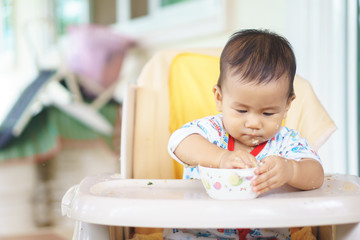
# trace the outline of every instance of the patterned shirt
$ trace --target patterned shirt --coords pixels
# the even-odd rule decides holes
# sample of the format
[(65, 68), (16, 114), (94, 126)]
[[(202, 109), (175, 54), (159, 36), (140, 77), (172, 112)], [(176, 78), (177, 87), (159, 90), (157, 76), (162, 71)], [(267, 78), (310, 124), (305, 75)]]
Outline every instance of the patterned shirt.
[[(183, 179), (200, 179), (200, 177), (196, 167), (190, 167), (175, 156), (174, 152), (179, 143), (188, 136), (195, 133), (199, 134), (205, 138), (210, 142), (224, 149), (228, 149), (229, 135), (223, 125), (222, 118), (222, 114), (217, 114), (219, 115), (210, 116), (187, 123), (173, 133), (169, 139), (168, 150), (171, 156), (185, 167), (184, 172)], [(306, 139), (302, 138), (301, 137), (298, 131), (282, 126), (278, 133), (271, 139), (267, 143), (260, 153), (255, 157), (259, 161), (267, 156), (274, 155), (298, 161), (304, 158), (310, 158), (321, 162), (319, 157), (315, 151), (310, 147)]]

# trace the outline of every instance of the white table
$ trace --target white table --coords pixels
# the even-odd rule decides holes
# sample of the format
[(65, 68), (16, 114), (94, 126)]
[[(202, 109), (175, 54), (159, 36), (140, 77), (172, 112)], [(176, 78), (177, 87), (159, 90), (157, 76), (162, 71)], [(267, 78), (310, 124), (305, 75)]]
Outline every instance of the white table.
[[(154, 180), (120, 179), (118, 175), (105, 174), (85, 178), (80, 184), (73, 187), (64, 195), (62, 202), (62, 214), (87, 225), (83, 229), (90, 229), (87, 235), (102, 234), (108, 230), (103, 230), (103, 226), (122, 226), (168, 228), (263, 228), (332, 225), (344, 226), (347, 231), (360, 234), (360, 177), (344, 175), (326, 175), (323, 187), (309, 191), (299, 191), (287, 186), (270, 192), (251, 200), (214, 200), (209, 197), (199, 180)], [(85, 233), (78, 233), (77, 239), (85, 239), (80, 236)]]

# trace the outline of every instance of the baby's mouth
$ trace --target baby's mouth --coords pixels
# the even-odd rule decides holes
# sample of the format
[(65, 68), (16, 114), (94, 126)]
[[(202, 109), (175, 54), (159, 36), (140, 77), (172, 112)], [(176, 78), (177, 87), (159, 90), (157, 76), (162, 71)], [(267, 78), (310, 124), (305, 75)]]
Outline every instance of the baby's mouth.
[(261, 142), (259, 141), (261, 140), (254, 138), (251, 140), (252, 144), (257, 145)]
[(262, 141), (262, 137), (257, 135), (247, 135), (248, 139), (249, 142), (253, 145), (259, 145)]

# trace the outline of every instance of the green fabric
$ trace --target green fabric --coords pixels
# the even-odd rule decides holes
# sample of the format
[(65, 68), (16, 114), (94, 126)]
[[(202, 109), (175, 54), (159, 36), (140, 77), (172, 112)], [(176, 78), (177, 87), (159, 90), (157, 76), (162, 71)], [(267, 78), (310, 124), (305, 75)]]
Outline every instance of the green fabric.
[[(10, 145), (0, 151), (0, 162), (6, 162), (15, 159), (24, 158), (48, 152), (55, 147), (60, 137), (62, 138), (76, 140), (86, 140), (103, 139), (113, 150), (112, 136), (106, 136), (88, 127), (69, 115), (54, 107), (48, 107), (42, 111), (37, 115), (33, 117), (21, 135), (13, 140)], [(114, 127), (117, 112), (118, 104), (110, 102), (99, 111)]]

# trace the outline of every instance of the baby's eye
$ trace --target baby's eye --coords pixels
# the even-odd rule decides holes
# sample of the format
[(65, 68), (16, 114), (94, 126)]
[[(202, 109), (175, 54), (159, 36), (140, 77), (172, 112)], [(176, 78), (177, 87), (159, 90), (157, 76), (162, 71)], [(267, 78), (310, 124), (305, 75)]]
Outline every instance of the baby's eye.
[(247, 113), (247, 110), (236, 110), (240, 113)]
[(270, 116), (274, 115), (274, 113), (266, 112), (265, 112), (262, 114), (266, 116)]

